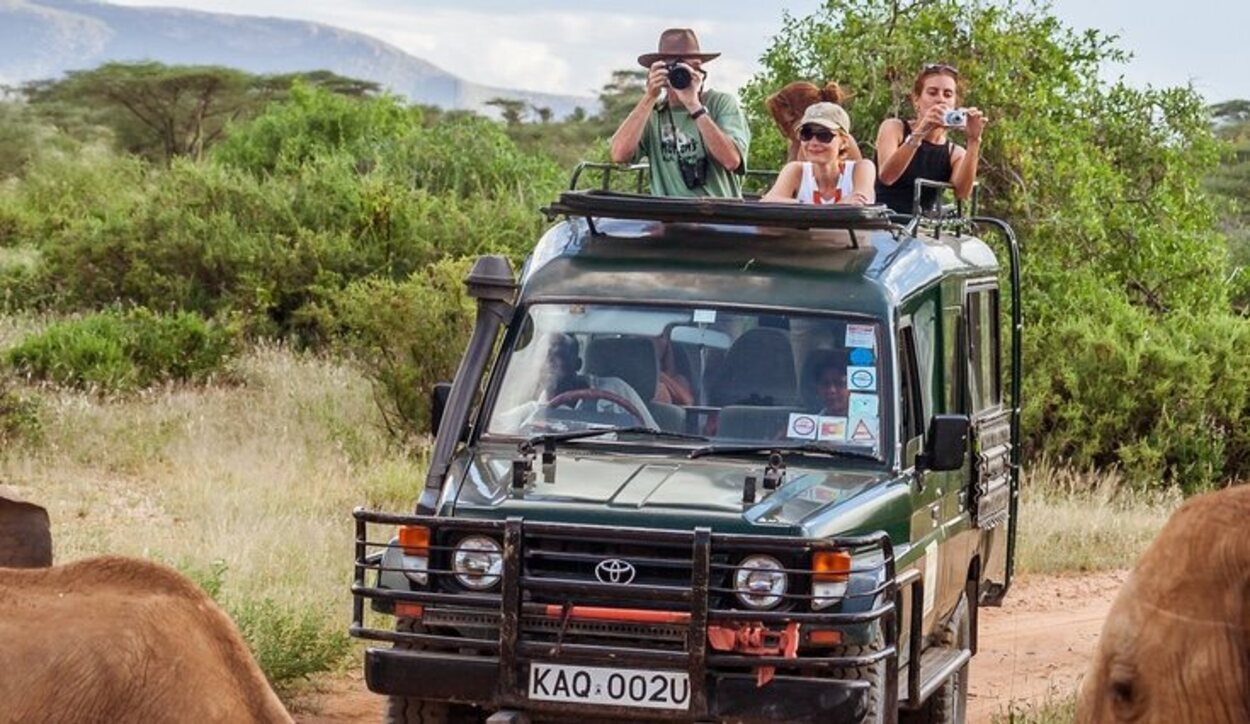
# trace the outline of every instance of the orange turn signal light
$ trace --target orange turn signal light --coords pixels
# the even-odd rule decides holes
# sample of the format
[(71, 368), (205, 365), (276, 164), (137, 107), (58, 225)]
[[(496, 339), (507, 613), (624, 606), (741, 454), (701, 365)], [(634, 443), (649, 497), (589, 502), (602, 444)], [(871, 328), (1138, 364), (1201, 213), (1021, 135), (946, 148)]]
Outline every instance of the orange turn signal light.
[(843, 642), (843, 633), (838, 630), (814, 630), (809, 633), (808, 641), (810, 645), (823, 646), (830, 646), (841, 645)]
[(430, 532), (429, 527), (413, 525), (403, 525), (398, 528), (398, 540), (404, 554), (415, 556), (428, 556), (430, 541)]
[(418, 619), (422, 618), (423, 614), (423, 605), (419, 603), (407, 602), (396, 602), (395, 607), (395, 615), (398, 617)]
[(815, 581), (824, 582), (844, 582), (848, 580), (851, 567), (851, 554), (846, 551), (818, 551), (813, 555), (812, 566), (813, 577)]

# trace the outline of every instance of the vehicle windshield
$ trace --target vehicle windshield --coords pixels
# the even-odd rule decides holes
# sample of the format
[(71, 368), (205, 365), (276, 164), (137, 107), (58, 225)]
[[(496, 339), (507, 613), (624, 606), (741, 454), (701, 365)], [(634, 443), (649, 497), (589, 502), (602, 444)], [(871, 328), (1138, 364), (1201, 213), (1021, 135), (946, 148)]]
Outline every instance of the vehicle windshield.
[[(612, 427), (642, 427), (706, 437), (711, 444), (745, 446), (814, 441), (881, 456), (881, 413), (886, 399), (880, 386), (882, 331), (879, 324), (861, 319), (740, 310), (576, 304), (538, 304), (527, 308), (490, 415), (485, 434), (527, 437), (548, 433)], [(674, 439), (663, 443), (697, 447), (701, 443)]]

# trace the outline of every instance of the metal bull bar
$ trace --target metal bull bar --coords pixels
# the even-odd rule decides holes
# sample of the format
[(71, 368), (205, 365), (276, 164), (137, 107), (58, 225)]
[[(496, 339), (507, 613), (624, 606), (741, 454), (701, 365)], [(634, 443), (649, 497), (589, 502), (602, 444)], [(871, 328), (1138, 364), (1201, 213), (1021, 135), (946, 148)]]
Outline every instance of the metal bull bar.
[[(860, 692), (868, 687), (867, 681), (843, 680), (836, 672), (885, 663), (880, 699), (887, 721), (895, 722), (899, 705), (899, 588), (893, 548), (887, 532), (816, 540), (779, 536), (720, 534), (706, 529), (664, 530), (534, 522), (516, 518), (500, 521), (390, 514), (357, 509), (351, 636), (397, 644), (396, 649), (370, 649), (367, 657), (443, 659), (472, 663), (480, 672), (493, 674), (493, 688), (453, 699), (494, 707), (516, 707), (538, 712), (616, 716), (639, 715), (628, 707), (530, 699), (521, 669), (532, 662), (627, 667), (664, 667), (689, 673), (690, 705), (687, 711), (647, 709), (649, 719), (706, 719), (713, 673), (740, 676), (744, 670), (818, 678)], [(797, 643), (787, 652), (719, 650), (709, 644), (709, 630), (752, 626), (759, 630), (771, 626), (801, 627), (879, 627), (881, 648), (859, 656), (796, 655)], [(757, 611), (734, 606), (733, 576), (744, 554), (770, 554), (782, 563), (791, 584), (773, 610)], [(452, 560), (455, 543), (467, 535), (486, 535), (501, 544), (503, 562), (500, 583), (486, 591), (471, 591), (456, 583)], [(369, 578), (412, 570), (383, 565), (383, 552), (404, 546), (390, 541), (390, 526), (425, 526), (430, 532), (425, 552), (427, 583), (399, 590), (372, 585)], [(848, 575), (873, 574), (826, 611), (813, 610), (814, 594), (801, 577), (815, 575), (806, 561), (821, 550), (851, 553)], [(584, 573), (613, 555), (602, 550), (632, 550), (621, 555), (661, 579), (622, 584), (601, 582)], [(375, 609), (421, 618), (428, 627), (412, 632), (369, 627), (365, 620), (365, 600)], [(449, 698), (429, 689), (431, 699)], [(612, 612), (632, 614), (617, 621)], [(857, 567), (857, 558), (872, 564)]]

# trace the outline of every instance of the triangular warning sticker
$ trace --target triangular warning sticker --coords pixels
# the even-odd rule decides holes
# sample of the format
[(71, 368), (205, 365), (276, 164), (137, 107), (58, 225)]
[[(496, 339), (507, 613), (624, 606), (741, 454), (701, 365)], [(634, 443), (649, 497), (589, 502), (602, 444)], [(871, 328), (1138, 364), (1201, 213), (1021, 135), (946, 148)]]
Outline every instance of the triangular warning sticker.
[(870, 428), (862, 418), (855, 427), (849, 439), (852, 442), (871, 442), (875, 440), (875, 436)]

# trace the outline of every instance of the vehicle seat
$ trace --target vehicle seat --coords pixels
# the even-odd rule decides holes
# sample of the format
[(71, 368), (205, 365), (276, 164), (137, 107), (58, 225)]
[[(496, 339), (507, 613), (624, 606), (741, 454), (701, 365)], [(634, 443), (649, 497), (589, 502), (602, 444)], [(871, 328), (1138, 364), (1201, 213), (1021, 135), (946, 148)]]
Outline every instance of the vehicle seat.
[(709, 386), (710, 403), (717, 406), (747, 405), (758, 406), (794, 407), (800, 404), (795, 369), (795, 359), (787, 330), (760, 327), (747, 331), (734, 341), (718, 369), (718, 374)]
[(617, 377), (629, 384), (644, 401), (656, 422), (665, 430), (679, 432), (685, 429), (685, 411), (679, 406), (654, 401), (658, 379), (658, 363), (652, 341), (647, 337), (595, 337), (588, 343), (586, 351), (585, 371), (589, 374), (601, 377)]

